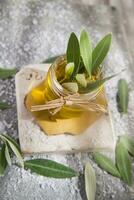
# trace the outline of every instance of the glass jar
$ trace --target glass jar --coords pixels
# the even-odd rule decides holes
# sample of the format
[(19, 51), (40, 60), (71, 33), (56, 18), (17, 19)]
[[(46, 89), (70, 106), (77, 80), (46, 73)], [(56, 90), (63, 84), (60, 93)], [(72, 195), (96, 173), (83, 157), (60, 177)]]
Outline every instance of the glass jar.
[[(72, 134), (79, 134), (83, 132), (87, 127), (97, 120), (98, 117), (102, 115), (103, 112), (96, 109), (93, 111), (90, 107), (90, 102), (88, 106), (88, 107), (79, 105), (74, 103), (74, 104), (61, 106), (52, 109), (46, 110), (40, 110), (32, 113), (35, 117), (37, 121), (37, 122), (45, 132), (49, 135), (49, 133), (53, 135), (54, 134), (59, 134), (68, 132)], [(25, 99), (25, 104), (27, 108), (27, 109), (31, 111), (31, 106), (38, 105), (45, 105), (46, 103), (58, 98), (73, 95), (73, 93), (65, 89), (60, 83), (60, 82), (64, 77), (66, 64), (67, 64), (65, 56), (62, 56), (57, 59), (50, 67), (47, 74), (46, 78), (36, 87), (31, 90), (28, 94)], [(85, 94), (79, 94), (78, 97), (79, 98), (83, 100), (87, 100), (92, 102), (92, 101), (105, 107), (106, 107), (106, 101), (104, 93), (103, 86), (92, 92)], [(53, 126), (53, 127), (50, 131), (51, 122)], [(62, 124), (65, 129), (63, 133), (63, 129), (61, 126)], [(49, 128), (47, 130), (47, 124)], [(85, 121), (85, 117), (86, 115), (86, 119)], [(56, 127), (55, 123), (57, 123)], [(58, 125), (59, 122), (60, 125)]]
[[(44, 97), (46, 102), (50, 101), (57, 98), (68, 96), (73, 94), (73, 93), (67, 90), (59, 83), (64, 77), (66, 64), (67, 64), (65, 56), (61, 56), (63, 57), (60, 57), (51, 65), (46, 78), (44, 82)], [(57, 114), (55, 114), (55, 118), (64, 118), (77, 117), (85, 111), (82, 107), (75, 104), (67, 106), (68, 105), (64, 105)], [(87, 94), (80, 94), (78, 98), (82, 98), (83, 100), (85, 99), (92, 100), (101, 92), (102, 88), (103, 87), (101, 87), (96, 90)]]

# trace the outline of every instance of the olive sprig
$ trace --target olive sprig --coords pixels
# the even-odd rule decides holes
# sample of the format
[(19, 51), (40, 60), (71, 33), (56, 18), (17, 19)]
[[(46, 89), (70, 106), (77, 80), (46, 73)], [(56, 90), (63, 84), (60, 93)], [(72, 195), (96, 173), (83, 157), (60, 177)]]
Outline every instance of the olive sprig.
[(77, 92), (80, 86), (82, 93), (84, 93), (84, 91), (88, 92), (88, 89), (84, 89), (88, 87), (90, 91), (90, 84), (96, 83), (95, 84), (95, 88), (92, 88), (92, 90), (95, 89), (101, 85), (107, 80), (111, 77), (109, 77), (104, 79), (103, 80), (101, 74), (102, 66), (104, 65), (101, 65), (105, 58), (110, 48), (112, 36), (112, 34), (110, 33), (103, 37), (98, 43), (95, 48), (92, 47), (92, 43), (90, 37), (86, 31), (82, 30), (80, 37), (80, 42), (79, 40), (74, 32), (71, 33), (68, 43), (66, 53), (67, 60), (67, 64), (65, 70), (65, 77), (63, 82), (63, 86), (68, 90), (73, 88), (73, 92)]

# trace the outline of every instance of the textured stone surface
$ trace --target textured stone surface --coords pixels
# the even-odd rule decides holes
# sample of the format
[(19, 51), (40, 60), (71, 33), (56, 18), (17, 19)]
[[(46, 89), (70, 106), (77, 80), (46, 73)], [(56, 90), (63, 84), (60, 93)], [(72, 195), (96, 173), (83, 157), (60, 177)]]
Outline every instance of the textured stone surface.
[[(86, 27), (95, 43), (104, 33), (111, 31), (113, 32), (113, 44), (105, 66), (106, 70), (106, 74), (113, 74), (125, 68), (127, 70), (108, 83), (106, 87), (115, 131), (117, 135), (128, 133), (133, 133), (134, 127), (134, 115), (133, 111), (134, 105), (134, 92), (132, 86), (132, 77), (134, 76), (130, 61), (130, 56), (123, 33), (122, 24), (119, 19), (117, 10), (103, 5), (90, 6), (86, 5), (86, 1), (80, 4), (80, 2), (68, 0), (69, 1), (59, 0), (37, 0), (25, 0), (21, 1), (17, 0), (0, 0), (0, 65), (6, 67), (13, 67), (15, 66), (19, 68), (23, 65), (31, 63), (38, 63), (48, 57), (65, 52), (67, 39), (71, 31), (74, 31), (79, 34), (82, 28)], [(134, 200), (134, 194), (133, 190), (129, 188), (118, 179), (111, 176), (99, 169), (93, 161), (90, 154), (86, 153), (78, 153), (80, 154), (67, 155), (54, 154), (35, 156), (33, 157), (40, 157), (52, 159), (65, 164), (69, 165), (80, 172), (80, 177), (69, 180), (60, 180), (50, 179), (35, 175), (21, 169), (15, 166), (8, 168), (6, 174), (3, 178), (0, 178), (0, 200), (54, 200), (86, 200), (84, 188), (83, 169), (84, 164), (88, 161), (91, 161), (96, 171), (97, 179), (97, 192), (96, 199), (99, 200), (121, 200)], [(8, 110), (0, 111), (0, 131), (4, 131), (17, 138), (17, 120), (15, 95), (14, 78), (8, 80), (0, 81), (0, 100), (8, 101), (12, 105), (12, 109)], [(120, 77), (125, 77), (129, 84), (131, 89), (129, 107), (127, 116), (120, 116), (116, 107), (116, 102), (117, 82)]]

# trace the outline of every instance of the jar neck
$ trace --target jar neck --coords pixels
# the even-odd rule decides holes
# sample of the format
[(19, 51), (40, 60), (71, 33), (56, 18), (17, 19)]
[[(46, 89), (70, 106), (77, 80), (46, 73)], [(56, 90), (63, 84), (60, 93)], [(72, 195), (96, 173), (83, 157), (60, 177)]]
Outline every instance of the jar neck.
[[(65, 68), (66, 64), (67, 64), (65, 56), (62, 56), (58, 58), (50, 67), (49, 71), (49, 75), (50, 85), (49, 85), (53, 91), (58, 97), (71, 95), (74, 93), (70, 92), (64, 88), (62, 86), (59, 82), (56, 74), (57, 69), (61, 67), (64, 68)], [(88, 98), (90, 100), (94, 99), (102, 90), (103, 87), (101, 85), (101, 87), (94, 91), (89, 93), (84, 94), (80, 94), (81, 98), (83, 95), (83, 98), (87, 99)]]

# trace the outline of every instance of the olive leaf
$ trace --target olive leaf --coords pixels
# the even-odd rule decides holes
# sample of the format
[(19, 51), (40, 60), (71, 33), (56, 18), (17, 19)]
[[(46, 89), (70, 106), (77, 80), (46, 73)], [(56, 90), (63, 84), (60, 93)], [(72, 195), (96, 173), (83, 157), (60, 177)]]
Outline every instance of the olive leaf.
[(106, 35), (97, 45), (93, 50), (92, 57), (92, 72), (96, 71), (96, 70), (100, 65), (106, 56), (109, 50), (111, 44), (112, 34), (110, 33)]
[(71, 76), (71, 78), (74, 78), (78, 72), (79, 68), (80, 58), (80, 51), (79, 42), (77, 36), (76, 37), (75, 33), (72, 32), (69, 39), (66, 53), (67, 57), (67, 63), (73, 62), (74, 64), (74, 68), (73, 72)]
[(83, 87), (86, 87), (87, 86), (87, 82), (85, 76), (85, 74), (77, 74), (76, 77), (77, 82)]
[(12, 107), (6, 102), (0, 102), (0, 109), (2, 110), (7, 109)]
[(12, 142), (8, 141), (8, 143), (10, 147), (16, 156), (18, 160), (22, 167), (24, 167), (24, 163), (23, 158), (21, 154), (16, 147)]
[(0, 176), (4, 175), (6, 167), (7, 167), (7, 161), (5, 157), (5, 144), (3, 144), (1, 149), (0, 152)]
[(118, 108), (119, 112), (123, 113), (127, 113), (128, 104), (129, 98), (129, 91), (127, 83), (125, 79), (121, 79), (118, 81), (118, 85), (117, 100)]
[(88, 34), (84, 29), (81, 33), (80, 40), (80, 50), (82, 59), (85, 67), (89, 75), (91, 75), (92, 65), (92, 46), (91, 41)]
[(96, 177), (94, 169), (92, 167), (89, 162), (88, 162), (85, 167), (85, 185), (86, 195), (88, 200), (95, 200), (96, 188)]
[(67, 83), (63, 83), (62, 86), (66, 89), (71, 92), (76, 93), (78, 92), (78, 84), (75, 82), (65, 82)]
[(85, 68), (81, 55), (80, 57), (79, 69), (79, 73), (85, 73)]
[(98, 152), (97, 152), (93, 154), (93, 157), (96, 163), (103, 169), (112, 175), (116, 177), (120, 177), (119, 178), (121, 177), (119, 172), (112, 160), (110, 159), (106, 156)]
[(25, 161), (25, 163), (24, 164), (26, 169), (30, 169), (31, 171), (43, 176), (57, 178), (69, 178), (77, 176), (77, 172), (76, 172), (72, 169), (71, 168), (61, 164), (54, 161), (49, 160), (45, 159), (32, 159), (34, 160), (29, 160)]
[(15, 73), (16, 75), (17, 69), (16, 68), (12, 69), (8, 69), (0, 68), (0, 79), (5, 79), (10, 77), (14, 75)]
[(119, 141), (116, 146), (116, 163), (119, 171), (124, 182), (125, 182), (129, 185), (133, 184), (132, 183), (132, 175), (131, 170), (132, 170), (130, 157), (127, 150), (126, 149), (123, 144)]
[(131, 155), (134, 156), (134, 139), (133, 139), (129, 136), (125, 135), (120, 137), (120, 141)]
[(13, 145), (17, 148), (20, 153), (21, 153), (20, 147), (19, 146), (17, 142), (15, 141), (17, 140), (15, 140), (8, 135), (6, 135), (0, 134), (0, 138), (1, 137), (7, 141), (8, 140), (13, 143)]
[(12, 163), (10, 154), (9, 149), (7, 143), (5, 143), (5, 157), (7, 162), (10, 167)]
[(87, 83), (87, 84), (86, 88), (81, 87), (83, 88), (79, 88), (79, 92), (82, 94), (86, 93), (91, 92), (97, 89), (101, 86), (107, 81), (116, 76), (117, 75), (113, 75), (108, 77), (107, 77), (103, 79), (97, 80), (90, 83)]
[(16, 156), (21, 166), (24, 167), (24, 163), (22, 155), (19, 147), (15, 140), (14, 141), (11, 137), (4, 135), (0, 134), (0, 138), (4, 141), (6, 141), (6, 142), (9, 146), (13, 152)]
[(52, 63), (59, 57), (64, 55), (55, 55), (57, 56), (50, 57), (41, 62), (42, 63)]

